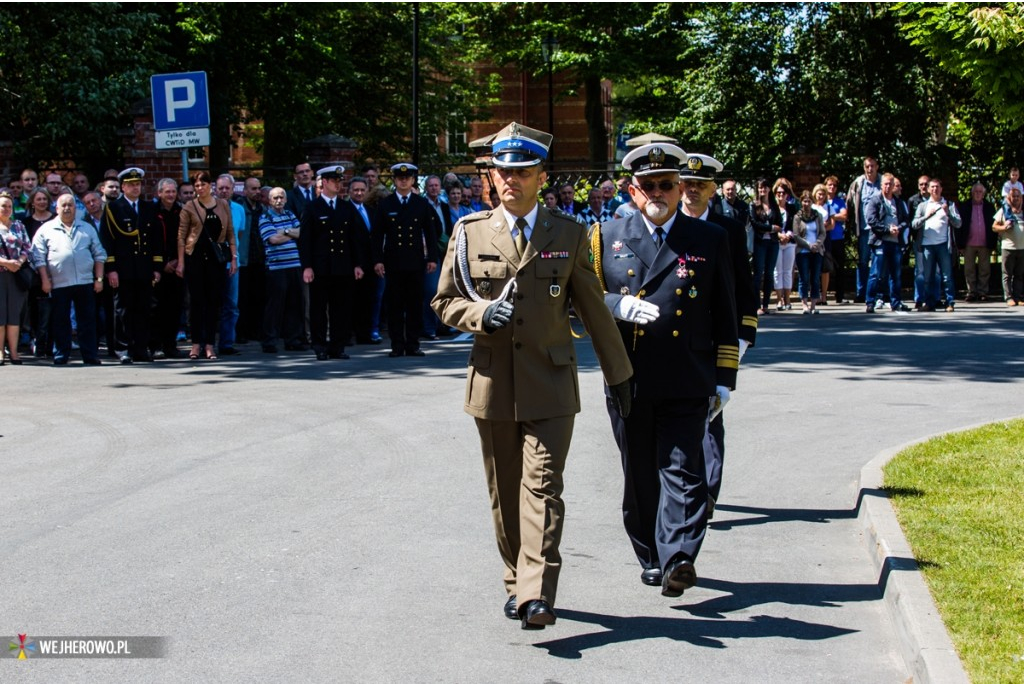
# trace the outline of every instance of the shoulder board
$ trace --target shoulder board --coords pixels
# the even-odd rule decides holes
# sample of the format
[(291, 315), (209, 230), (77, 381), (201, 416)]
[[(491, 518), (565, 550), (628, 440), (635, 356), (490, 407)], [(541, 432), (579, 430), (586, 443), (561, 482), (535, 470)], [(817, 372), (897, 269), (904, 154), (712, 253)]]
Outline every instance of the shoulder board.
[(462, 217), (459, 221), (465, 223), (473, 222), (490, 219), (494, 212), (494, 210), (483, 210)]
[(548, 209), (548, 210), (552, 216), (556, 217), (570, 220), (575, 222), (576, 221), (575, 217), (565, 212), (559, 208), (555, 208), (553, 209)]

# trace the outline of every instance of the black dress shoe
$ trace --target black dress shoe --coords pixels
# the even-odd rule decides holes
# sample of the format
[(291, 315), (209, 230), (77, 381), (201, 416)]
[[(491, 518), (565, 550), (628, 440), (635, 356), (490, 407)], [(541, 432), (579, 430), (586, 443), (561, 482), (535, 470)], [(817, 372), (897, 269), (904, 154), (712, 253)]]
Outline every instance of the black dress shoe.
[(419, 349), (414, 350), (405, 352), (407, 356), (424, 357), (426, 353)]
[(519, 618), (517, 610), (516, 595), (511, 595), (503, 606), (504, 615), (509, 619), (516, 620)]
[(531, 600), (518, 609), (518, 614), (522, 621), (522, 629), (527, 630), (539, 630), (548, 625), (553, 625), (556, 621), (556, 616), (553, 610), (547, 602), (543, 600)]
[(93, 365), (95, 366), (102, 365), (102, 361), (98, 358), (92, 358), (90, 359), (84, 359), (83, 362), (86, 365)]
[(391, 358), (395, 358), (404, 356), (404, 352), (397, 350), (393, 350), (387, 355)]
[(134, 363), (134, 361), (130, 355), (126, 354), (122, 354), (119, 358), (122, 365), (129, 365)]
[(331, 359), (346, 360), (350, 359), (349, 355), (343, 352), (333, 352), (328, 354)]
[(310, 348), (304, 344), (285, 344), (285, 351), (306, 351)]
[(693, 587), (696, 583), (696, 572), (692, 562), (684, 558), (679, 558), (669, 563), (665, 570), (662, 585), (662, 595), (668, 597), (680, 597), (686, 589)]
[(654, 567), (652, 568), (644, 569), (641, 574), (641, 581), (644, 585), (660, 587), (662, 585), (663, 573), (660, 567)]

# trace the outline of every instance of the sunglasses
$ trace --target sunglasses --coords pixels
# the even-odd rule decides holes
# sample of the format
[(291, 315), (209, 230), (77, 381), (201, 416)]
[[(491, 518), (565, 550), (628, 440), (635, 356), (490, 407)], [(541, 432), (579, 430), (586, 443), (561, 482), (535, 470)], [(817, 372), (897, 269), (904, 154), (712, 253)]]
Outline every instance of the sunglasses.
[(636, 185), (645, 193), (652, 193), (656, 188), (666, 193), (678, 187), (678, 182), (675, 182), (667, 180), (663, 180), (656, 184), (652, 181), (644, 181)]

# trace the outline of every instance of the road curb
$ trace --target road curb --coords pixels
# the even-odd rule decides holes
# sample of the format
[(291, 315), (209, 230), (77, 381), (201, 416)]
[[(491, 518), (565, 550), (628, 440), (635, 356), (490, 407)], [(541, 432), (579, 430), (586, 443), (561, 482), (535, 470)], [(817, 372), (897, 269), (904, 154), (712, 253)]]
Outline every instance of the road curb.
[(918, 566), (886, 493), (882, 490), (883, 478), (882, 468), (900, 451), (931, 438), (924, 438), (880, 453), (862, 468), (860, 476), (860, 502), (858, 516), (883, 593), (883, 602), (893, 623), (901, 653), (915, 683), (971, 683)]

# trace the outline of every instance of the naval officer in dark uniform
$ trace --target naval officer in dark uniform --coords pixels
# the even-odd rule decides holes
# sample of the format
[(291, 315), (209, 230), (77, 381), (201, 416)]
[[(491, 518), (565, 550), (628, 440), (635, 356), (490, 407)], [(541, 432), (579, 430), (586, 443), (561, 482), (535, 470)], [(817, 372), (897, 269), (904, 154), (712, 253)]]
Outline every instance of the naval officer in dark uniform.
[(562, 477), (576, 413), (580, 411), (576, 356), (568, 316), (571, 306), (589, 331), (605, 378), (622, 413), (628, 414), (630, 365), (591, 264), (585, 228), (564, 213), (538, 206), (538, 193), (547, 176), (542, 168), (553, 136), (512, 123), (493, 138), (491, 179), (502, 205), (464, 217), (455, 226), (432, 305), (444, 324), (475, 335), (469, 362), (465, 411), (475, 417), (480, 437), (498, 547), (505, 566), (506, 617), (521, 619), (522, 629), (540, 629), (555, 622), (555, 596), (561, 561), (559, 549), (564, 511)]
[(623, 513), (626, 530), (642, 568), (642, 583), (661, 586), (663, 595), (676, 597), (696, 582), (695, 562), (704, 538), (708, 514), (708, 499), (702, 445), (711, 400), (724, 402), (735, 382), (738, 365), (738, 350), (732, 258), (725, 229), (684, 215), (678, 209), (681, 194), (679, 172), (688, 156), (672, 144), (648, 144), (631, 151), (622, 163), (634, 175), (628, 191), (640, 210), (627, 218), (593, 226), (591, 243), (608, 306), (619, 321), (618, 327), (634, 368), (632, 412), (625, 418), (609, 400), (608, 407), (614, 434), (620, 450), (625, 479)]
[(420, 347), (419, 339), (423, 332), (423, 306), (425, 274), (435, 272), (440, 261), (438, 242), (442, 227), (439, 216), (425, 199), (411, 191), (418, 174), (418, 167), (410, 163), (400, 163), (391, 166), (396, 192), (379, 201), (372, 224), (371, 240), (375, 263), (374, 270), (378, 277), (384, 278), (386, 273), (384, 299), (386, 304), (391, 348), (390, 357), (413, 356), (425, 356)]
[[(739, 357), (741, 361), (747, 349), (755, 344), (758, 320), (757, 315), (758, 302), (754, 289), (749, 257), (746, 247), (746, 225), (727, 215), (714, 212), (709, 202), (716, 195), (717, 185), (714, 179), (723, 168), (722, 163), (710, 156), (688, 152), (687, 160), (681, 173), (683, 214), (719, 225), (727, 231), (732, 256), (739, 342)], [(725, 436), (723, 414), (720, 410), (713, 413), (704, 442), (705, 464), (709, 495), (709, 519), (712, 515), (720, 494), (725, 447), (724, 440)]]
[(318, 176), (322, 182), (322, 194), (308, 204), (302, 216), (298, 240), (299, 257), (303, 272), (303, 281), (309, 285), (311, 341), (316, 358), (321, 361), (349, 358), (344, 349), (351, 336), (351, 318), (354, 283), (363, 277), (366, 254), (363, 223), (351, 204), (340, 197), (344, 169), (343, 165), (333, 165), (319, 169)]
[(160, 281), (164, 258), (164, 247), (156, 216), (154, 202), (141, 200), (144, 171), (133, 166), (117, 174), (121, 183), (122, 195), (108, 204), (104, 212), (99, 233), (101, 241), (107, 253), (105, 272), (107, 280), (114, 293), (115, 330), (118, 342), (108, 341), (108, 347), (113, 343), (119, 351), (121, 364), (130, 364), (134, 361), (152, 361), (149, 351), (150, 322), (154, 285)]

